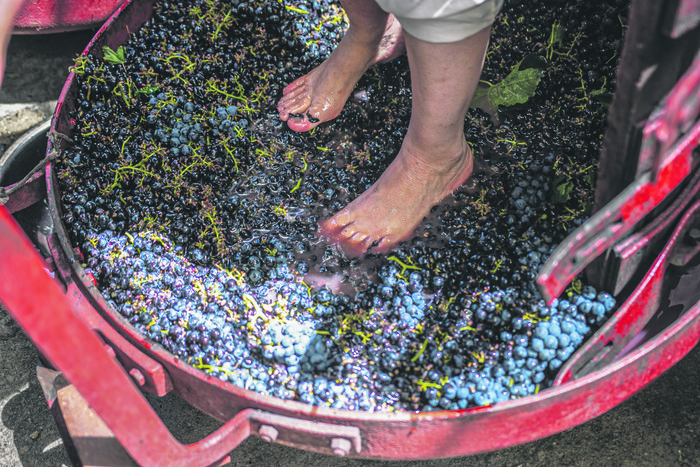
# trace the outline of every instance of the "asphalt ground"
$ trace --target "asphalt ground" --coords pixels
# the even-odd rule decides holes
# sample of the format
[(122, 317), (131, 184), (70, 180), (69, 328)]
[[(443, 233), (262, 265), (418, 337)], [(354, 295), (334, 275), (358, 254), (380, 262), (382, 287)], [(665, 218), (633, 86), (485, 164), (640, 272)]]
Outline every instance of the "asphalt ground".
[[(541, 440), (499, 451), (467, 457), (417, 462), (389, 462), (347, 459), (317, 454), (266, 442), (254, 437), (247, 439), (231, 454), (233, 466), (382, 466), (397, 465), (422, 466), (700, 466), (700, 350), (697, 346), (681, 361), (641, 391), (610, 411), (586, 423)], [(7, 313), (0, 309), (0, 466), (54, 466), (71, 464), (36, 377), (37, 351)], [(0, 117), (8, 124), (13, 117), (2, 113), (3, 104), (38, 104), (57, 100), (73, 59), (89, 41), (94, 30), (59, 34), (13, 37), (9, 48), (6, 75), (0, 94)], [(187, 443), (194, 442), (213, 432), (221, 423), (198, 411), (173, 395), (160, 398), (147, 395), (149, 401), (178, 440)], [(12, 137), (4, 142), (0, 133), (0, 154), (6, 149)]]

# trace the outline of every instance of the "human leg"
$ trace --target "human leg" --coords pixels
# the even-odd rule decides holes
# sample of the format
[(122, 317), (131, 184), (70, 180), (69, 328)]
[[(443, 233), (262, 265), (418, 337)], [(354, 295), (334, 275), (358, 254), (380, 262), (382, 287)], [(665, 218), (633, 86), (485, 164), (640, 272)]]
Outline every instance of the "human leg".
[(407, 133), (398, 155), (374, 185), (330, 219), (321, 224), (320, 233), (330, 241), (339, 243), (347, 254), (358, 256), (374, 245), (373, 251), (385, 251), (408, 237), (432, 207), (461, 185), (471, 174), (473, 163), (471, 153), (464, 137), (464, 119), (479, 79), (491, 27), (487, 27), (461, 41), (446, 43), (430, 43), (404, 33), (412, 82), (412, 114)]
[[(350, 23), (348, 30), (339, 44), (326, 61), (306, 75), (298, 79), (286, 87), (278, 104), (280, 119), (288, 122), (288, 126), (294, 131), (308, 131), (321, 123), (335, 118), (340, 112), (358, 80), (371, 65), (379, 62), (391, 60), (403, 52), (403, 37), (400, 25), (396, 19), (379, 8), (373, 0), (344, 0), (342, 4)], [(290, 118), (290, 114), (299, 115)]]

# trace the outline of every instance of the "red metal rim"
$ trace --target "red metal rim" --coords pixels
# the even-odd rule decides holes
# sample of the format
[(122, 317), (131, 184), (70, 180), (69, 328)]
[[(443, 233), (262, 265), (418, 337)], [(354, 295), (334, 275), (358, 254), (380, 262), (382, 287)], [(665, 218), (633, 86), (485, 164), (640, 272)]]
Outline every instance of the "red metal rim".
[(117, 8), (123, 4), (124, 0), (70, 0), (66, 1), (50, 0), (35, 0), (25, 2), (15, 17), (14, 22), (14, 34), (57, 33), (98, 27), (108, 19)]
[[(104, 301), (98, 291), (82, 271), (78, 261), (74, 261), (65, 272), (67, 280), (77, 279), (68, 291), (71, 299), (84, 314), (96, 313), (137, 348), (163, 365), (172, 380), (174, 390), (185, 400), (219, 420), (228, 420), (245, 408), (255, 408), (295, 418), (359, 427), (362, 434), (362, 452), (349, 453), (356, 457), (407, 459), (435, 458), (465, 455), (503, 448), (544, 437), (582, 423), (610, 409), (639, 390), (688, 353), (700, 339), (700, 304), (694, 307), (657, 338), (605, 368), (578, 379), (569, 381), (533, 396), (488, 407), (463, 410), (426, 413), (368, 413), (309, 406), (300, 402), (282, 400), (237, 387), (205, 374), (182, 362), (160, 346), (149, 342)], [(100, 55), (101, 46), (107, 45), (114, 48), (128, 39), (129, 30), (134, 31), (151, 15), (153, 0), (138, 2), (128, 0), (102, 27), (85, 50)], [(75, 75), (71, 73), (60, 97), (51, 129), (68, 135), (74, 123), (69, 117), (77, 92)], [(49, 204), (63, 252), (70, 260), (73, 251), (61, 221), (58, 192), (52, 167), (46, 169)], [(662, 273), (670, 250), (664, 253), (647, 275), (649, 280)], [(309, 449), (327, 452), (313, 445), (305, 446)], [(644, 293), (645, 279), (640, 286), (640, 293)]]

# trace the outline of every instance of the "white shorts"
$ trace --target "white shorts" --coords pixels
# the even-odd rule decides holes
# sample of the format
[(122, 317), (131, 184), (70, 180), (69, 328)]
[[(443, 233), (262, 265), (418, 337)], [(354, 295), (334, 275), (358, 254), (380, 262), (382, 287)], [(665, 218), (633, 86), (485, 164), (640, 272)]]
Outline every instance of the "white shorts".
[(456, 42), (471, 36), (488, 26), (492, 24), (503, 3), (503, 0), (375, 0), (382, 10), (395, 15), (404, 30), (413, 36), (426, 42), (441, 43)]

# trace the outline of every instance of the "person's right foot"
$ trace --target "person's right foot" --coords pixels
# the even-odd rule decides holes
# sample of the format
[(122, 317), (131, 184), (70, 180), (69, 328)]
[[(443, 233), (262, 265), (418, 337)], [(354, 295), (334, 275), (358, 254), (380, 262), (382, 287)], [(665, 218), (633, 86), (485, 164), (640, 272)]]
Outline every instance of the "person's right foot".
[(385, 253), (401, 241), (407, 239), (433, 206), (437, 204), (464, 183), (473, 171), (473, 160), (471, 151), (463, 136), (454, 146), (452, 153), (429, 154), (430, 151), (421, 150), (405, 140), (399, 153), (382, 175), (370, 188), (331, 218), (320, 223), (318, 234), (329, 242), (338, 244), (347, 256), (361, 256), (371, 248), (374, 253)]
[(287, 122), (290, 129), (297, 131), (309, 131), (321, 123), (335, 118), (342, 110), (356, 83), (368, 68), (374, 64), (389, 61), (404, 53), (405, 49), (403, 33), (399, 22), (393, 15), (389, 15), (383, 35), (376, 39), (362, 40), (355, 35), (351, 27), (331, 55), (318, 67), (290, 84), (283, 91), (283, 95), (278, 104), (280, 119)]

